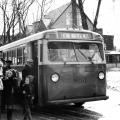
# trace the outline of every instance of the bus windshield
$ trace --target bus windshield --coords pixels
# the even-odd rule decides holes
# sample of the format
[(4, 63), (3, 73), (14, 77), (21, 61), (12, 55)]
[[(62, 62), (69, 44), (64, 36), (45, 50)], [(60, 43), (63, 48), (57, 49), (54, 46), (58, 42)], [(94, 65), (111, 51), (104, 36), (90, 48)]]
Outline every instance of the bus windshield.
[(101, 43), (96, 43), (86, 42), (82, 43), (84, 42), (63, 42), (57, 41), (59, 42), (54, 41), (52, 42), (48, 42), (48, 57), (49, 61), (56, 62), (84, 62), (92, 61), (95, 62), (102, 62), (104, 59), (103, 48)]

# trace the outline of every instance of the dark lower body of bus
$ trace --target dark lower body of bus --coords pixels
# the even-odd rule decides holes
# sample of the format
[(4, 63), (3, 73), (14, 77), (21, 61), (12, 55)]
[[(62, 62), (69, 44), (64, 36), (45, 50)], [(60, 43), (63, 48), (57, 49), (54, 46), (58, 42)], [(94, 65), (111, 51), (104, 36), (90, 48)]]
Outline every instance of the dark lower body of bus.
[(106, 96), (106, 68), (105, 64), (83, 64), (85, 65), (79, 64), (64, 64), (60, 65), (45, 65), (39, 66), (38, 75), (38, 79), (39, 79), (37, 84), (38, 90), (38, 103), (39, 105), (56, 104), (66, 104), (70, 103), (81, 104), (90, 101), (104, 100), (108, 99), (108, 96)]

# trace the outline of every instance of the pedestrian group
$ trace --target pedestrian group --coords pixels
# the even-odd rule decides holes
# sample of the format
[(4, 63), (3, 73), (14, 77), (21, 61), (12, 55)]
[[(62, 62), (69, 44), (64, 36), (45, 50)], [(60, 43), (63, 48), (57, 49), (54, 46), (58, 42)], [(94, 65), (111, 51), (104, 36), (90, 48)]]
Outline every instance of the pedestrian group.
[(14, 98), (14, 94), (15, 96), (16, 92), (19, 92), (19, 97), (20, 95), (21, 100), (18, 101), (22, 101), (21, 103), (23, 110), (23, 120), (32, 120), (31, 109), (35, 97), (34, 82), (33, 61), (32, 59), (28, 59), (27, 62), (22, 71), (22, 79), (19, 85), (19, 78), (18, 71), (14, 69), (11, 67), (12, 61), (8, 59), (6, 60), (1, 59), (0, 62), (0, 120), (1, 120), (1, 116), (2, 112), (6, 112), (6, 116), (7, 120), (13, 120), (13, 112)]

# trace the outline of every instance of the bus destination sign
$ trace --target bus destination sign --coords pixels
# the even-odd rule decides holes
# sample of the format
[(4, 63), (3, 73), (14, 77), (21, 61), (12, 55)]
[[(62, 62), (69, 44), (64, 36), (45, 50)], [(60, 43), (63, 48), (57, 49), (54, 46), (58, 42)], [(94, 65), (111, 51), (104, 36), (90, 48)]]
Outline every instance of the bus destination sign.
[(70, 32), (59, 32), (58, 34), (58, 38), (61, 39), (92, 39), (93, 38), (91, 33), (87, 33), (81, 32), (82, 33), (78, 32), (76, 33)]

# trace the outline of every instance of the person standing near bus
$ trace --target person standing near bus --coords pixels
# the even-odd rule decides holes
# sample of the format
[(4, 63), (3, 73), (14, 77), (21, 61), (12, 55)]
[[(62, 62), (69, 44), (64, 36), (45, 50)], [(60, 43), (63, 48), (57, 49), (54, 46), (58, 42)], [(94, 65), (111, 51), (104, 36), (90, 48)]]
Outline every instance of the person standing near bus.
[(28, 58), (27, 63), (22, 71), (22, 79), (23, 79), (21, 83), (22, 96), (23, 100), (22, 98), (23, 102), (24, 114), (24, 120), (27, 120), (27, 118), (30, 120), (32, 120), (31, 111), (31, 105), (33, 104), (34, 96), (35, 96), (34, 89), (34, 73), (33, 64), (33, 60), (31, 59), (29, 59)]
[(14, 69), (11, 68), (12, 61), (11, 60), (7, 60), (5, 61), (6, 65), (3, 69), (3, 79), (4, 91), (3, 96), (4, 98), (2, 99), (4, 99), (7, 110), (7, 120), (12, 120), (13, 106), (13, 98), (14, 88), (15, 84), (16, 74), (14, 70)]
[(1, 59), (0, 62), (0, 118), (1, 120), (1, 116), (2, 104), (2, 97), (3, 85), (2, 79), (3, 77), (3, 63)]

